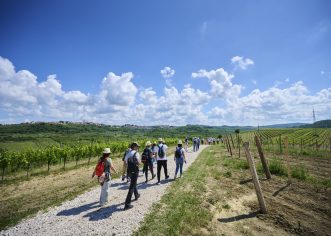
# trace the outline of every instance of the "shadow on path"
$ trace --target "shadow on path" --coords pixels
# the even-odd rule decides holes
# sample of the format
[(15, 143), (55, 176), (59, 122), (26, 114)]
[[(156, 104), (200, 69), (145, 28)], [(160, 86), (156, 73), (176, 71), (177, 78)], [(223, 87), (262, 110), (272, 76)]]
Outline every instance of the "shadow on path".
[(69, 209), (64, 210), (57, 213), (57, 216), (67, 216), (78, 215), (83, 212), (98, 207), (98, 202), (95, 202), (91, 203), (77, 207)]
[(223, 223), (227, 223), (234, 222), (245, 219), (254, 218), (261, 212), (257, 211), (256, 212), (248, 213), (249, 214), (244, 214), (232, 217), (224, 218), (219, 218), (218, 221)]
[(123, 207), (119, 207), (125, 204), (124, 203), (120, 203), (120, 204), (111, 205), (111, 206), (103, 208), (101, 208), (95, 211), (87, 213), (87, 214), (82, 217), (88, 217), (89, 219), (89, 221), (97, 221), (109, 218), (110, 217), (111, 217), (114, 212), (121, 211), (123, 210)]
[(281, 192), (291, 185), (292, 184), (288, 183), (286, 185), (282, 187), (271, 195), (275, 197), (276, 196)]

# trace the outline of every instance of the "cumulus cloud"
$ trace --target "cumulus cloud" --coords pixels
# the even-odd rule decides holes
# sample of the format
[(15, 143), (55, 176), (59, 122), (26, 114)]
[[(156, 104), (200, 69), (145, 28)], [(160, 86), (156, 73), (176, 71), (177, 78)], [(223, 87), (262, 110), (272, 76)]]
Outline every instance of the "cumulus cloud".
[(239, 96), (241, 92), (243, 86), (235, 84), (232, 83), (232, 79), (235, 78), (233, 74), (229, 73), (222, 68), (218, 68), (220, 69), (212, 70), (208, 71), (204, 69), (202, 69), (197, 72), (192, 73), (192, 78), (207, 78), (209, 81), (211, 88), (210, 92), (213, 97), (226, 98), (228, 98), (234, 96)]
[(235, 66), (235, 68), (239, 68), (243, 70), (246, 70), (248, 67), (249, 66), (254, 64), (254, 61), (253, 60), (249, 58), (245, 58), (240, 56), (234, 56), (231, 60), (231, 61)]
[(175, 72), (175, 70), (167, 66), (165, 67), (164, 68), (160, 70), (161, 75), (165, 78), (170, 78), (174, 76)]

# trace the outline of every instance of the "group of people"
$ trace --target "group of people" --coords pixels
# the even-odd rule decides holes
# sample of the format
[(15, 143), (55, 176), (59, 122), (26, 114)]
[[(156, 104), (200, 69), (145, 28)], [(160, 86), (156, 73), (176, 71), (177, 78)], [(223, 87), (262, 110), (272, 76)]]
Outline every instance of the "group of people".
[[(140, 145), (136, 142), (133, 142), (123, 156), (123, 163), (122, 182), (126, 178), (128, 182), (130, 182), (129, 190), (126, 198), (124, 211), (133, 207), (131, 204), (132, 194), (137, 201), (140, 196), (137, 189), (137, 181), (139, 174), (139, 165), (143, 163), (143, 172), (145, 175), (145, 182), (149, 182), (148, 176), (148, 172), (150, 172), (153, 180), (156, 176), (153, 167), (156, 160), (157, 166), (157, 184), (161, 184), (161, 171), (163, 167), (165, 179), (169, 179), (167, 163), (167, 151), (168, 147), (162, 138), (158, 138), (158, 143), (154, 142), (153, 144), (149, 141), (146, 142), (145, 147), (141, 155), (138, 151)], [(100, 200), (99, 202), (101, 207), (108, 203), (108, 198), (111, 176), (111, 170), (115, 173), (117, 173), (112, 163), (110, 156), (110, 148), (105, 148), (103, 152), (103, 156), (100, 158), (92, 175), (92, 178), (97, 175), (101, 188)], [(174, 155), (174, 160), (176, 163), (176, 168), (174, 178), (175, 180), (179, 171), (180, 177), (182, 177), (183, 165), (186, 161), (185, 152), (183, 148), (183, 144), (181, 140), (179, 140)]]

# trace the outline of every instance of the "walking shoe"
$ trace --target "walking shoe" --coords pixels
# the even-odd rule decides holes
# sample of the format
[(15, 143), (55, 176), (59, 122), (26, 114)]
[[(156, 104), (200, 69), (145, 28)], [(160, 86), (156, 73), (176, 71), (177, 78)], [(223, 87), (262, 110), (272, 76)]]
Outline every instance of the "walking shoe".
[(156, 183), (159, 185), (162, 183), (158, 182)]
[(155, 173), (152, 177), (153, 180), (156, 176)]
[(135, 201), (136, 201), (140, 198), (140, 194), (139, 193), (136, 197), (135, 195)]
[(126, 176), (123, 175), (122, 177), (122, 181), (124, 181)]
[(124, 210), (127, 210), (133, 208), (133, 206), (131, 205), (125, 205)]
[(169, 179), (169, 175), (167, 176), (166, 177), (165, 179)]

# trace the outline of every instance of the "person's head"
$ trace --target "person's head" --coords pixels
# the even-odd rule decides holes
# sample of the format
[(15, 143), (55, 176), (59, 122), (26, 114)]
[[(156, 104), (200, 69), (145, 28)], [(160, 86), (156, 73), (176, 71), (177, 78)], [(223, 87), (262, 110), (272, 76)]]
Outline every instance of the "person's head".
[(136, 150), (138, 150), (139, 146), (140, 145), (136, 142), (133, 142), (131, 145), (131, 149)]
[(145, 145), (146, 147), (150, 147), (151, 146), (151, 142), (149, 141), (147, 141)]
[(158, 141), (159, 144), (163, 143), (163, 139), (161, 138), (159, 138)]
[(111, 148), (105, 148), (103, 151), (103, 157), (104, 159), (109, 157), (111, 152), (110, 149)]
[(157, 142), (155, 140), (152, 145), (152, 146), (156, 146), (157, 144)]
[(182, 147), (182, 140), (179, 140), (178, 143), (178, 147)]

